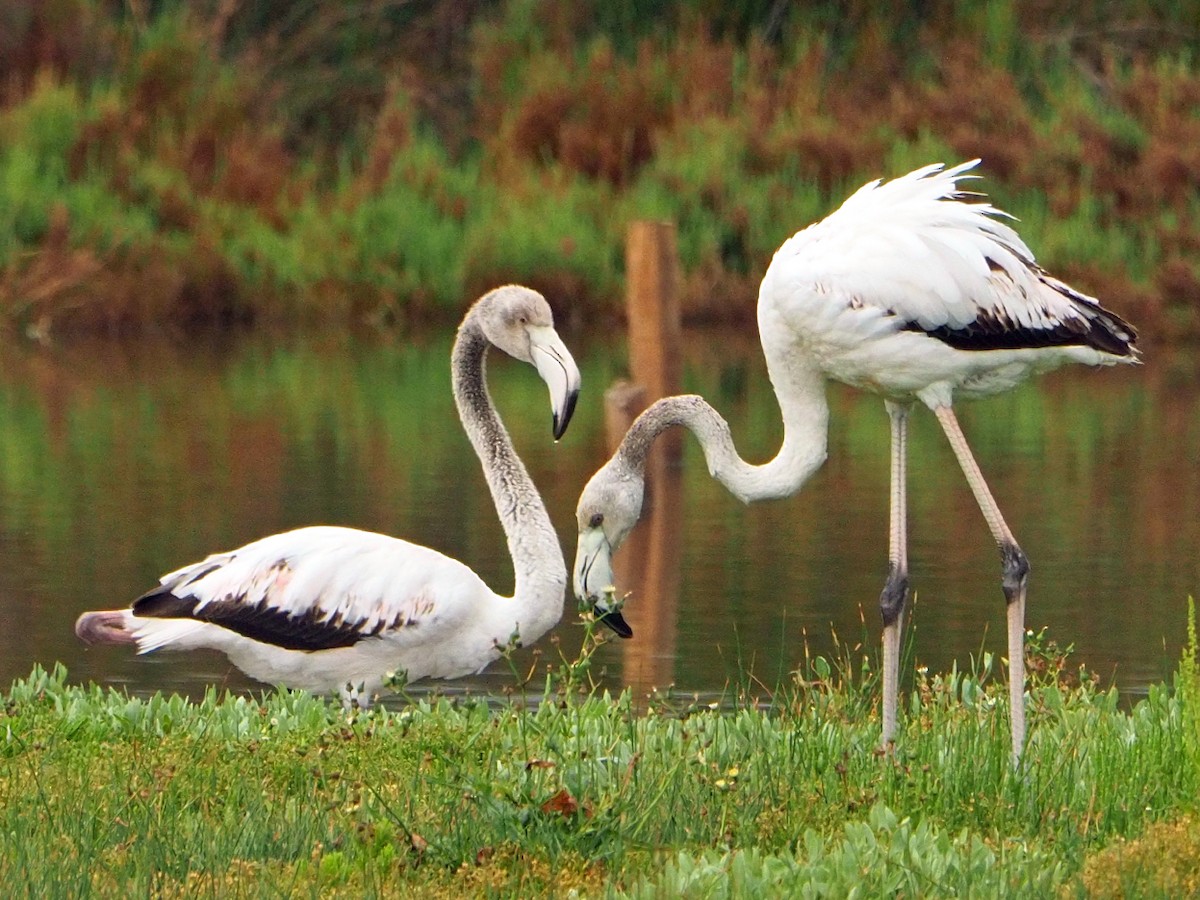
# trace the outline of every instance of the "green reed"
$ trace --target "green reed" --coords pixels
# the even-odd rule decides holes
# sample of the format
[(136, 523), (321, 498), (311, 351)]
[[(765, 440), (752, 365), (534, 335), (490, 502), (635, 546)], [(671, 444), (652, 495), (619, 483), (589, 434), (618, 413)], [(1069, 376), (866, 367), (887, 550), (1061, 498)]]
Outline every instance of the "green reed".
[(348, 4), (346, 13), (310, 4), (281, 25), (254, 3), (233, 17), (222, 4), (160, 4), (134, 15), (91, 0), (63, 0), (51, 6), (14, 0), (11, 85), (0, 115), (0, 320), (39, 336), (57, 330), (143, 327), (146, 323), (451, 318), (466, 297), (500, 281), (525, 280), (591, 312), (619, 312), (625, 224), (641, 216), (678, 223), (685, 315), (749, 319), (759, 279), (776, 246), (869, 178), (896, 175), (929, 162), (984, 157), (985, 189), (1022, 220), (1021, 231), (1044, 264), (1170, 338), (1200, 332), (1194, 297), (1200, 274), (1192, 235), (1197, 221), (1194, 104), (1198, 39), (1184, 4), (1114, 3), (1077, 15), (1018, 0), (951, 4), (936, 17), (907, 6), (842, 9), (836, 4), (665, 4), (651, 15), (636, 4), (591, 3), (568, 14), (541, 0), (484, 5), (436, 52), (419, 35), (447, 27), (455, 4)]

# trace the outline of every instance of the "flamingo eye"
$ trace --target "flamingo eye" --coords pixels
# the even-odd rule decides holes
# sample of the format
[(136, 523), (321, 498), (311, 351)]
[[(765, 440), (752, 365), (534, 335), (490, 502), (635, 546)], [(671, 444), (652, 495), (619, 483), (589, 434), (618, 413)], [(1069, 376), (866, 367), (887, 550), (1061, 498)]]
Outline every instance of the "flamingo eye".
[(596, 513), (591, 518), (589, 524), (590, 527), (595, 528), (602, 526), (604, 521), (604, 516), (600, 513)]

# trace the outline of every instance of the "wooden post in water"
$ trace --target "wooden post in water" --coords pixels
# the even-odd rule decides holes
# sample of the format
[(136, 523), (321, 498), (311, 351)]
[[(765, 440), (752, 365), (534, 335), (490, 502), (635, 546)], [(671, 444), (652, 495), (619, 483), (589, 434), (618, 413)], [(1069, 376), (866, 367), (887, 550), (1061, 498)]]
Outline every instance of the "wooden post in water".
[(605, 426), (606, 444), (611, 455), (616, 449), (636, 416), (649, 405), (647, 401), (647, 391), (644, 385), (626, 380), (619, 380), (609, 387), (604, 396)]
[[(610, 451), (616, 447), (611, 438), (615, 432), (617, 441), (637, 414), (656, 399), (678, 393), (680, 384), (682, 327), (679, 297), (679, 268), (675, 226), (665, 221), (635, 221), (628, 227), (626, 242), (626, 295), (630, 378), (645, 391), (639, 401), (622, 394), (618, 408), (606, 400), (606, 420), (610, 425)], [(671, 433), (656, 441), (656, 453), (661, 445), (670, 460), (678, 460), (682, 444), (677, 434)], [(622, 416), (627, 416), (625, 427), (618, 426)]]
[(652, 400), (677, 392), (680, 372), (679, 347), (682, 329), (678, 293), (679, 280), (675, 224), (663, 221), (635, 221), (629, 226), (626, 243), (626, 298), (629, 323), (629, 354), (632, 379), (645, 385)]
[[(675, 429), (658, 438), (646, 464), (646, 490), (642, 520), (613, 562), (618, 584), (631, 593), (626, 615), (635, 633), (631, 640), (622, 642), (623, 681), (639, 689), (668, 686), (674, 679), (681, 550), (681, 474), (679, 468), (683, 436)], [(679, 267), (674, 223), (657, 221), (631, 222), (626, 239), (626, 289), (630, 382), (619, 382), (605, 393), (606, 434), (611, 454), (636, 416), (656, 399), (680, 393), (682, 325), (679, 298)]]

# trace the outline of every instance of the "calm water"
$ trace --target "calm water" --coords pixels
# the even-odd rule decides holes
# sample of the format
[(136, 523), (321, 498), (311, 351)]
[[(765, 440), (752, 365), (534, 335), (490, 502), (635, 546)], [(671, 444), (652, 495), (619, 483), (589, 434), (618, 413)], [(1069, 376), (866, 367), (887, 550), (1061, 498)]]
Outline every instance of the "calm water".
[[(34, 664), (66, 663), (73, 680), (119, 685), (139, 693), (165, 689), (197, 694), (207, 685), (254, 688), (218, 654), (135, 656), (121, 648), (88, 649), (75, 642), (71, 624), (82, 610), (125, 605), (167, 571), (215, 551), (302, 524), (339, 522), (420, 541), (467, 562), (499, 591), (511, 591), (512, 577), (503, 538), (474, 456), (457, 423), (449, 390), (449, 335), (271, 338), (88, 344), (46, 349), (11, 343), (0, 356), (0, 686), (27, 674)], [(961, 418), (995, 494), (1033, 564), (1028, 624), (1076, 647), (1075, 658), (1131, 694), (1172, 672), (1182, 643), (1187, 595), (1200, 593), (1200, 378), (1194, 354), (1159, 355), (1138, 369), (1060, 372), (1012, 395), (962, 407)], [(813, 653), (830, 653), (835, 634), (874, 653), (880, 631), (875, 605), (885, 568), (888, 458), (886, 417), (878, 399), (833, 388), (829, 461), (800, 496), (744, 508), (707, 476), (698, 449), (689, 440), (680, 472), (657, 486), (654, 510), (619, 557), (635, 594), (626, 612), (637, 636), (601, 651), (610, 683), (717, 693), (747, 672), (772, 686), (802, 658), (805, 635)], [(1003, 653), (1003, 612), (996, 555), (982, 519), (932, 416), (918, 411), (913, 421), (910, 470), (910, 561), (917, 598), (915, 661), (939, 670), (985, 649)], [(531, 369), (504, 359), (491, 365), (492, 393), (556, 521), (568, 558), (574, 553), (573, 508), (580, 487), (606, 456), (601, 395), (623, 369), (623, 348), (566, 334), (584, 374), (584, 394), (570, 431), (558, 446), (551, 442), (546, 391)], [(753, 333), (738, 341), (722, 335), (690, 334), (684, 388), (703, 393), (728, 417), (743, 457), (763, 461), (779, 446), (778, 414)], [(579, 642), (572, 602), (558, 631), (568, 652)], [(497, 667), (465, 686), (489, 691), (512, 681)]]

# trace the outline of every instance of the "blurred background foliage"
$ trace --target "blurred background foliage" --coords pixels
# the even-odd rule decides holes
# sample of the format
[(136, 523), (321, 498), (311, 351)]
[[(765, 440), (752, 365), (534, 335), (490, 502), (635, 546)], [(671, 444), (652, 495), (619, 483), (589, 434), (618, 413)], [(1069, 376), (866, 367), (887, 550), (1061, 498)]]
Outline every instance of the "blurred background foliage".
[(621, 315), (624, 225), (633, 218), (663, 217), (678, 223), (686, 315), (692, 320), (751, 321), (758, 282), (776, 246), (869, 178), (895, 176), (927, 162), (984, 157), (982, 187), (1021, 220), (1020, 229), (1042, 263), (1166, 340), (1200, 336), (1200, 23), (1194, 0), (1124, 0), (1102, 3), (1037, 0), (898, 0), (890, 3), (679, 0), (675, 2), (515, 0), (298, 0), (0, 0), (0, 321), (28, 334), (257, 322), (451, 320), (470, 296), (501, 281), (520, 280), (545, 290), (565, 318)]

